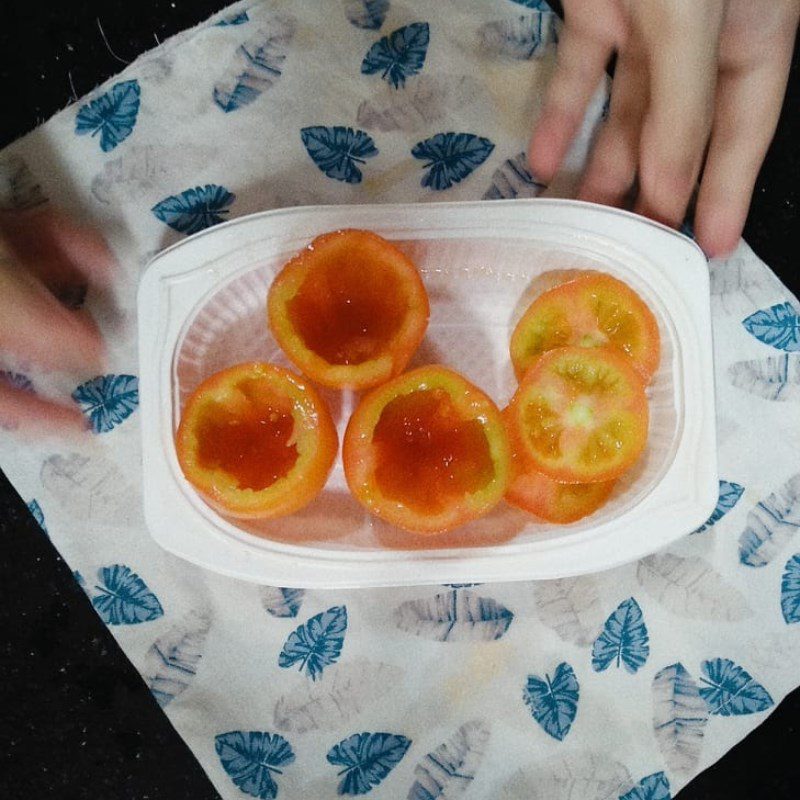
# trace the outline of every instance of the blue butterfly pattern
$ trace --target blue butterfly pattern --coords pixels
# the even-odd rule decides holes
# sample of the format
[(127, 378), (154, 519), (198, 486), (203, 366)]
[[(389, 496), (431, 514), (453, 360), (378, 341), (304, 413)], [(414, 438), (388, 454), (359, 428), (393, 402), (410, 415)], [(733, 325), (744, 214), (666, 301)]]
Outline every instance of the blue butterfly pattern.
[(347, 625), (347, 612), (345, 606), (336, 606), (314, 616), (289, 635), (279, 656), (279, 667), (288, 668), (299, 663), (301, 671), (305, 670), (312, 681), (322, 675), (324, 668), (338, 661), (342, 648)]
[(99, 584), (94, 587), (99, 592), (91, 597), (92, 605), (107, 625), (130, 625), (155, 620), (163, 615), (163, 609), (158, 599), (143, 580), (127, 566), (117, 564), (102, 568), (98, 571)]
[(98, 434), (109, 432), (119, 425), (135, 411), (139, 404), (138, 380), (136, 376), (124, 374), (109, 374), (96, 377), (78, 386), (72, 393), (72, 398), (79, 406), (83, 414), (88, 417), (93, 431)]
[(403, 27), (382, 38), (371, 47), (364, 58), (361, 67), (361, 73), (369, 75), (380, 73), (382, 78), (396, 89), (404, 85), (407, 78), (416, 75), (422, 70), (426, 56), (430, 38), (429, 26), (427, 22), (416, 22)]
[(136, 123), (140, 104), (141, 91), (138, 81), (134, 79), (115, 84), (108, 92), (93, 100), (88, 104), (81, 107), (77, 115), (75, 132), (79, 135), (91, 134), (92, 137), (100, 133), (100, 147), (103, 152), (111, 151), (131, 135)]
[(632, 596), (620, 604), (605, 623), (603, 630), (594, 643), (592, 654), (592, 667), (597, 672), (603, 671), (613, 664), (618, 668), (622, 665), (631, 674), (636, 673), (646, 662), (649, 655), (649, 636), (640, 607)]
[(273, 775), (282, 775), (282, 768), (295, 762), (295, 755), (289, 742), (279, 734), (259, 731), (231, 731), (215, 736), (215, 750), (225, 771), (237, 787), (245, 794), (264, 800), (273, 800), (278, 795), (278, 787)]
[(236, 196), (224, 187), (216, 184), (207, 184), (204, 186), (187, 189), (178, 195), (169, 196), (152, 207), (152, 213), (161, 221), (178, 232), (193, 234), (224, 221)]
[(579, 695), (579, 685), (572, 667), (565, 661), (557, 666), (553, 676), (547, 674), (542, 678), (529, 674), (523, 694), (523, 700), (529, 707), (534, 718), (548, 735), (559, 741), (563, 740), (569, 732), (577, 714)]
[(775, 703), (765, 688), (754, 679), (744, 668), (725, 658), (715, 658), (701, 663), (702, 672), (700, 694), (705, 701), (712, 715), (727, 716), (745, 715), (761, 712), (771, 707)]
[(366, 132), (342, 126), (327, 127), (323, 126), (309, 126), (301, 130), (301, 139), (309, 155), (319, 169), (330, 178), (352, 184), (359, 184), (362, 179), (362, 173), (356, 165), (365, 163), (366, 159), (374, 157), (379, 152), (372, 138)]
[(428, 170), (421, 181), (421, 185), (437, 191), (445, 190), (464, 179), (486, 160), (494, 149), (494, 145), (489, 139), (468, 133), (447, 132), (438, 134), (416, 144), (412, 149), (412, 156), (425, 162), (424, 167)]
[(410, 739), (402, 735), (382, 732), (375, 733), (363, 732), (348, 737), (331, 748), (326, 757), (330, 764), (344, 768), (337, 774), (344, 776), (337, 789), (338, 795), (357, 795), (366, 794), (383, 781), (389, 773), (403, 758), (411, 743)]

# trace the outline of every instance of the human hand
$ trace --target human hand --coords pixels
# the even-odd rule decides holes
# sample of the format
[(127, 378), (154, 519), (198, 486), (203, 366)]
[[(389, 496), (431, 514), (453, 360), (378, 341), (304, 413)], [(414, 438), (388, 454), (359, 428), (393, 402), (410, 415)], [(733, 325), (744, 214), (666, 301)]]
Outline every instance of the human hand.
[(598, 136), (579, 190), (579, 198), (616, 206), (624, 205), (638, 180), (634, 210), (676, 228), (681, 223), (702, 169), (694, 223), (696, 240), (709, 256), (723, 255), (735, 249), (742, 231), (757, 175), (777, 125), (784, 94), (800, 12), (800, 0), (573, 0), (563, 0), (565, 23), (560, 40), (556, 70), (528, 150), (530, 166), (538, 178), (548, 182), (556, 172), (580, 124), (587, 105), (613, 52), (617, 54), (609, 116)]
[[(84, 292), (87, 282), (103, 283), (107, 279), (111, 256), (102, 238), (92, 229), (80, 226), (61, 213), (48, 209), (22, 212), (3, 212), (0, 216), (0, 357), (27, 366), (28, 361), (46, 369), (69, 371), (99, 370), (102, 362), (103, 345), (97, 328), (86, 313), (73, 307)], [(0, 377), (0, 425), (9, 428), (72, 430), (85, 428), (85, 420), (75, 405), (53, 402), (14, 386)]]

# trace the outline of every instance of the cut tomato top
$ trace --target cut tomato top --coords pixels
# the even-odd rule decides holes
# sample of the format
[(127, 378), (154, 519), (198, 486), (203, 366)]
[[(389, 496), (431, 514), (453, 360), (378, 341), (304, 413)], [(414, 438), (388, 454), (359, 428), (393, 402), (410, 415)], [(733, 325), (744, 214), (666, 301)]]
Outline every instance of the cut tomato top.
[(303, 251), (285, 265), (272, 284), (268, 297), (268, 317), (272, 332), (288, 356), (303, 373), (324, 385), (360, 389), (377, 385), (402, 371), (418, 347), (426, 330), (429, 314), (428, 298), (417, 268), (397, 247), (374, 233), (358, 230), (342, 230), (319, 236)]
[(539, 355), (555, 348), (565, 346), (595, 347), (612, 346), (627, 354), (647, 382), (651, 379), (660, 362), (660, 338), (657, 321), (649, 308), (636, 292), (623, 282), (609, 275), (600, 273), (589, 273), (542, 293), (529, 307), (515, 328), (511, 341), (511, 358), (519, 380)]
[(189, 398), (183, 411), (176, 438), (178, 460), (186, 478), (217, 509), (232, 516), (243, 518), (265, 518), (293, 513), (310, 501), (323, 488), (338, 448), (338, 438), (327, 407), (315, 390), (289, 371), (270, 364), (254, 362), (237, 365), (215, 374), (202, 383)]
[(409, 372), (373, 390), (362, 400), (350, 420), (344, 439), (343, 453), (346, 478), (354, 496), (374, 514), (404, 529), (424, 533), (442, 532), (484, 514), (501, 499), (509, 479), (509, 449), (500, 413), (488, 396), (461, 376), (442, 366), (426, 366)]
[(507, 420), (526, 462), (539, 472), (558, 481), (569, 483), (590, 483), (613, 480), (618, 477), (638, 459), (646, 445), (649, 417), (643, 379), (623, 353), (608, 347), (589, 348), (565, 347), (549, 351), (537, 359), (526, 373), (508, 408)]

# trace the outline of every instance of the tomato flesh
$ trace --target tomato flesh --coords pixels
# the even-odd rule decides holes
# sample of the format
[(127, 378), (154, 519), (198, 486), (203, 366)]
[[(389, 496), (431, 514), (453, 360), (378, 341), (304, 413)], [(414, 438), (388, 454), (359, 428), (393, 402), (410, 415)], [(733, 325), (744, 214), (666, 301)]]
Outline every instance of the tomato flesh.
[(375, 268), (374, 262), (361, 251), (342, 253), (338, 249), (322, 254), (288, 306), (289, 315), (306, 346), (330, 364), (341, 365), (358, 365), (381, 354), (385, 350), (402, 326), (405, 310), (402, 303), (402, 288), (396, 275), (389, 270), (381, 270), (379, 283), (366, 279)]
[[(203, 412), (198, 425), (198, 463), (204, 469), (219, 469), (235, 478), (239, 488), (258, 491), (272, 485), (291, 470), (298, 458), (297, 446), (292, 440), (294, 425), (292, 415), (270, 403), (259, 402), (257, 398), (247, 398), (244, 408), (231, 409), (223, 404), (213, 404)], [(239, 386), (246, 396), (246, 386)]]
[(176, 437), (177, 457), (184, 475), (212, 507), (230, 516), (246, 519), (264, 519), (292, 513), (307, 504), (324, 486), (338, 449), (338, 439), (329, 411), (316, 391), (291, 372), (270, 364), (255, 362), (236, 365), (213, 375), (196, 388), (184, 407)]
[(345, 436), (343, 452), (346, 479), (354, 497), (375, 515), (405, 530), (425, 534), (441, 533), (483, 515), (501, 500), (509, 481), (510, 457), (507, 436), (499, 410), (483, 392), (456, 373), (440, 365), (429, 365), (401, 375), (373, 390), (364, 397), (350, 419)]
[(269, 326), (277, 341), (287, 355), (302, 372), (321, 384), (334, 388), (365, 389), (386, 381), (403, 370), (421, 342), (428, 324), (429, 306), (427, 294), (416, 266), (392, 243), (369, 231), (343, 230), (321, 235), (282, 268), (269, 289), (267, 304)]
[(373, 440), (376, 450), (375, 480), (383, 495), (423, 514), (440, 514), (450, 503), (476, 491), (490, 481), (495, 470), (483, 427), (478, 420), (462, 420), (446, 391), (434, 389), (396, 398), (386, 406), (374, 431)]
[(618, 477), (636, 461), (645, 447), (648, 427), (648, 410), (643, 381), (625, 356), (610, 348), (565, 347), (550, 351), (539, 358), (528, 371), (510, 405), (509, 418), (525, 457), (537, 471), (560, 482), (583, 483), (607, 481)]
[(515, 328), (511, 342), (511, 355), (517, 376), (521, 378), (537, 357), (550, 350), (563, 346), (596, 347), (613, 346), (627, 355), (646, 380), (650, 379), (657, 369), (660, 359), (660, 337), (656, 319), (639, 295), (624, 283), (609, 275), (590, 273), (560, 285), (544, 293), (533, 302)]

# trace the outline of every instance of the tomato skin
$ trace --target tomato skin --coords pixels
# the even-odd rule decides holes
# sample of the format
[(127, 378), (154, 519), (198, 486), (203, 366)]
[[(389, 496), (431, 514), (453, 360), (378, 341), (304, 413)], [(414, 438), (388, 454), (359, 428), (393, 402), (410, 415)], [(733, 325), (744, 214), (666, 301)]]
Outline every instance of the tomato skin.
[(651, 380), (660, 363), (660, 334), (655, 316), (638, 294), (625, 283), (607, 274), (589, 272), (547, 290), (533, 301), (515, 327), (511, 338), (510, 353), (518, 381), (538, 357), (549, 350), (563, 346), (614, 347), (627, 354), (633, 364), (647, 382)]
[[(271, 364), (260, 362), (246, 362), (214, 374), (198, 386), (185, 404), (175, 440), (178, 461), (185, 477), (211, 507), (223, 514), (238, 519), (265, 519), (292, 514), (307, 505), (324, 487), (338, 451), (338, 437), (330, 412), (318, 392), (304, 380), (290, 371)], [(247, 400), (243, 400), (241, 386), (257, 386), (260, 401), (273, 401), (290, 415), (293, 423), (291, 439), (298, 452), (297, 459), (285, 475), (262, 490), (242, 489), (237, 487), (235, 478), (219, 469), (210, 469), (203, 465), (201, 457), (202, 447), (201, 435), (203, 420), (217, 408), (223, 408), (228, 417), (235, 417), (239, 408), (247, 408)]]
[[(320, 235), (282, 268), (270, 287), (267, 300), (267, 318), (270, 329), (284, 352), (300, 371), (319, 384), (333, 388), (365, 389), (378, 385), (403, 371), (418, 348), (426, 332), (430, 311), (429, 300), (419, 272), (413, 262), (392, 243), (369, 231), (346, 229)], [(344, 355), (337, 361), (328, 350), (331, 340), (341, 340)], [(343, 312), (357, 308), (363, 316), (359, 327), (358, 317), (351, 318)]]
[(649, 421), (649, 414), (644, 382), (625, 355), (612, 348), (563, 347), (549, 351), (538, 358), (526, 373), (507, 409), (507, 422), (524, 464), (559, 483), (595, 483), (615, 480), (631, 467), (641, 455), (646, 445)]
[[(442, 366), (430, 365), (412, 370), (374, 389), (364, 396), (349, 421), (343, 443), (343, 459), (347, 483), (354, 497), (372, 513), (382, 519), (407, 531), (425, 535), (432, 535), (449, 531), (488, 512), (503, 498), (510, 476), (510, 454), (507, 437), (500, 413), (493, 401), (482, 391), (458, 374)], [(442, 507), (431, 510), (421, 509), (408, 500), (391, 495), (389, 489), (379, 481), (381, 462), (380, 446), (377, 442), (377, 434), (395, 400), (412, 398), (431, 392), (444, 392), (447, 398), (447, 414), (453, 413), (455, 427), (479, 424), (485, 440), (485, 452), (491, 463), (491, 474), (480, 487), (457, 498), (442, 497)], [(426, 485), (420, 485), (420, 496), (425, 495)]]

